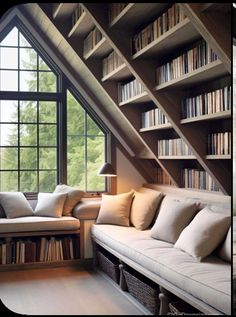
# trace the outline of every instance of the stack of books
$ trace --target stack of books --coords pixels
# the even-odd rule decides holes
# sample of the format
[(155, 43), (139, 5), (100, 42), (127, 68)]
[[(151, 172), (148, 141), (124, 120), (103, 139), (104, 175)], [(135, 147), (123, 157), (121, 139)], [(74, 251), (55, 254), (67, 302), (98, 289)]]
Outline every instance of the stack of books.
[(187, 98), (183, 100), (181, 110), (182, 108), (182, 118), (190, 118), (203, 115), (209, 114), (226, 111), (231, 109), (231, 86), (225, 86), (223, 88), (206, 93), (193, 97)]
[(155, 126), (161, 125), (169, 123), (168, 119), (167, 118), (161, 111), (159, 108), (156, 108), (142, 113), (142, 128), (149, 128)]
[(217, 61), (218, 57), (209, 46), (205, 41), (200, 41), (191, 49), (187, 51), (183, 54), (174, 59), (167, 63), (161, 66), (157, 70), (157, 84), (161, 84), (180, 77), (197, 69), (212, 62)]
[(120, 102), (123, 102), (128, 100), (143, 93), (145, 90), (142, 84), (137, 81), (139, 80), (136, 79), (132, 81), (125, 84), (119, 84), (119, 90)]
[(170, 176), (169, 178), (169, 175), (166, 174), (163, 169), (159, 168), (157, 170), (157, 182), (158, 184), (169, 185), (173, 185), (173, 181), (172, 183)]
[(158, 140), (158, 155), (161, 156), (189, 156), (194, 154), (192, 152), (182, 139), (178, 138), (179, 139), (170, 139)]
[(231, 132), (225, 132), (221, 133), (217, 133), (209, 134), (208, 137), (208, 154), (211, 155), (231, 155)]
[(100, 31), (95, 27), (88, 35), (85, 39), (84, 42), (84, 56), (85, 56), (101, 41), (102, 37), (102, 35)]
[(124, 63), (122, 58), (114, 51), (113, 50), (107, 57), (103, 59), (103, 77), (107, 75), (116, 69)]
[(185, 168), (183, 171), (183, 184), (185, 188), (190, 188), (204, 190), (215, 191), (219, 191), (219, 188), (215, 183), (212, 178), (209, 174), (202, 170), (196, 169)]

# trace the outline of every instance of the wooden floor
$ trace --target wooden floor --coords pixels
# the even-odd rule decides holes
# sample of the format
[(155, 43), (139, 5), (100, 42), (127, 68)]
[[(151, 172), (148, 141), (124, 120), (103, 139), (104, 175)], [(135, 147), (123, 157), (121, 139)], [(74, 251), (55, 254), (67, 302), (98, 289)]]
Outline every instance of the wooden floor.
[(132, 302), (111, 282), (100, 273), (80, 268), (71, 267), (63, 268), (44, 269), (36, 270), (38, 269), (20, 271), (0, 272), (0, 297), (5, 306), (15, 313), (31, 315), (119, 315), (143, 315), (145, 312)]

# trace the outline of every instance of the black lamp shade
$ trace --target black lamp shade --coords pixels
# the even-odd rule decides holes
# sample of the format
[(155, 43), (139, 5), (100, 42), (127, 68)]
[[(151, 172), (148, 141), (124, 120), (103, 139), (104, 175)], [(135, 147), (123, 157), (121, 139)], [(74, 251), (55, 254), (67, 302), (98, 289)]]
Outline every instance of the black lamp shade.
[(115, 171), (110, 163), (104, 163), (104, 164), (100, 169), (98, 173), (98, 175), (103, 176), (109, 176), (113, 177), (117, 176)]

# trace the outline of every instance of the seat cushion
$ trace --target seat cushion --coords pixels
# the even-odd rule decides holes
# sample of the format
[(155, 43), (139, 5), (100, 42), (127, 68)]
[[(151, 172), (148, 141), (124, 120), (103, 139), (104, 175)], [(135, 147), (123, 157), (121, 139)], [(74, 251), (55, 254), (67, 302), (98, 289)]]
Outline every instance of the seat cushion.
[(27, 216), (29, 217), (24, 217), (11, 219), (3, 218), (0, 219), (0, 233), (22, 232), (39, 231), (70, 230), (76, 230), (80, 228), (80, 224), (79, 220), (73, 217), (67, 217), (67, 216), (59, 218), (54, 218), (34, 216)]
[(230, 264), (213, 255), (205, 258), (203, 262), (198, 262), (192, 256), (173, 247), (173, 244), (151, 238), (150, 234), (150, 230), (140, 231), (132, 227), (125, 227), (109, 225), (95, 225), (92, 226), (92, 236), (129, 259), (135, 262), (153, 273), (175, 285), (188, 293), (218, 310), (226, 314), (230, 314), (231, 310), (231, 268)]

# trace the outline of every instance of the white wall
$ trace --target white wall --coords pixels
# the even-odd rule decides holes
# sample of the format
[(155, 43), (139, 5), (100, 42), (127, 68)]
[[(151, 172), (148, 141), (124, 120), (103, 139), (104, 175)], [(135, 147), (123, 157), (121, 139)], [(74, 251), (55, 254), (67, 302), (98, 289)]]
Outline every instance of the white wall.
[(132, 189), (137, 189), (143, 185), (143, 183), (146, 183), (145, 179), (144, 179), (118, 148), (117, 148), (116, 152), (117, 168), (116, 166), (117, 172), (117, 194), (126, 192)]

